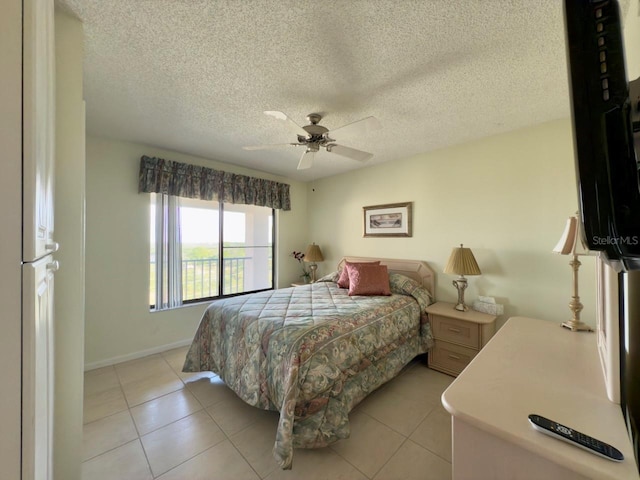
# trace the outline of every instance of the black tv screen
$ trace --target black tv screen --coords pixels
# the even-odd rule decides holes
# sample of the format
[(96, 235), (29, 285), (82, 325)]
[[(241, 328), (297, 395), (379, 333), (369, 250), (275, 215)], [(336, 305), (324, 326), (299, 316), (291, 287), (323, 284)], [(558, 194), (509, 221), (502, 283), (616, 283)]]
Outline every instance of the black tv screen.
[(565, 0), (565, 24), (568, 67), (580, 212), (587, 244), (591, 250), (602, 251), (612, 263), (621, 263), (616, 268), (640, 270), (640, 193), (637, 162), (633, 136), (632, 107), (638, 110), (637, 101), (634, 106), (629, 97), (629, 86), (626, 74), (621, 21), (618, 3), (614, 0)]

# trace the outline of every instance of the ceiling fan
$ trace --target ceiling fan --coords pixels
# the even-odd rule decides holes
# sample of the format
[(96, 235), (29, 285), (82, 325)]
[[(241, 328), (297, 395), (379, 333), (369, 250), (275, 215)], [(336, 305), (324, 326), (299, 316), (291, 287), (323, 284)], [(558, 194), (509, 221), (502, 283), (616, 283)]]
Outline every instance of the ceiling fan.
[(372, 158), (373, 154), (334, 143), (336, 139), (346, 135), (363, 134), (382, 127), (379, 121), (372, 116), (359, 120), (330, 131), (326, 127), (319, 125), (322, 115), (317, 113), (311, 113), (306, 117), (310, 124), (303, 127), (300, 126), (284, 113), (279, 111), (264, 111), (265, 114), (284, 122), (297, 133), (297, 142), (293, 143), (251, 146), (241, 147), (246, 150), (254, 150), (271, 149), (292, 146), (302, 146), (306, 147), (297, 167), (298, 170), (307, 169), (311, 167), (315, 155), (321, 147), (332, 153), (355, 160), (363, 162)]

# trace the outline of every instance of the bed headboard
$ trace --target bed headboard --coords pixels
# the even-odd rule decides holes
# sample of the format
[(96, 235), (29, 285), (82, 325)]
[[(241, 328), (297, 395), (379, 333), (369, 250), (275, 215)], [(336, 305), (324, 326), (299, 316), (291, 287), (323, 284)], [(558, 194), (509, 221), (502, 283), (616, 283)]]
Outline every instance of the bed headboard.
[(355, 257), (350, 256), (342, 258), (338, 264), (338, 271), (343, 268), (345, 261), (354, 262), (365, 262), (380, 261), (380, 264), (387, 266), (389, 272), (402, 274), (419, 282), (431, 293), (431, 297), (435, 299), (435, 272), (426, 262), (417, 260), (389, 259), (366, 257)]

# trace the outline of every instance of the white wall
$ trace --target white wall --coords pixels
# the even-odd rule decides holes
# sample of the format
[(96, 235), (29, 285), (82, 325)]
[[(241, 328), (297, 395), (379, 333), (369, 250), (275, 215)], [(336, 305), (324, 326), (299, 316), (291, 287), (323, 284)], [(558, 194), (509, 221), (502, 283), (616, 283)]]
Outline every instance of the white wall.
[[(575, 213), (577, 206), (571, 127), (568, 118), (450, 148), (321, 180), (308, 187), (309, 209), (315, 213), (310, 220), (310, 238), (322, 246), (326, 261), (321, 265), (322, 273), (331, 271), (343, 255), (420, 259), (427, 261), (438, 272), (436, 296), (441, 301), (455, 301), (457, 294), (451, 282), (455, 277), (441, 273), (452, 249), (461, 243), (471, 248), (483, 273), (480, 277), (470, 277), (466, 298), (470, 304), (479, 294), (493, 296), (505, 305), (505, 314), (499, 324), (512, 315), (531, 316), (560, 322), (571, 318), (568, 303), (571, 297), (572, 273), (568, 258), (550, 253), (563, 232), (567, 217)], [(409, 238), (363, 238), (363, 206), (402, 202), (413, 201), (413, 236)], [(580, 291), (584, 308), (583, 321), (595, 325), (595, 278), (593, 258), (581, 258)]]
[(306, 185), (301, 183), (244, 168), (142, 145), (99, 138), (89, 136), (87, 140), (87, 204), (85, 366), (94, 367), (109, 361), (125, 359), (133, 355), (192, 339), (205, 306), (201, 304), (168, 311), (150, 313), (149, 308), (149, 194), (138, 194), (139, 161), (142, 154), (285, 182), (290, 184), (292, 211), (277, 211), (276, 258), (279, 274), (277, 285), (282, 288), (298, 278), (298, 264), (287, 255), (290, 251), (304, 249), (307, 244), (307, 216)]
[(75, 480), (81, 478), (83, 407), (84, 322), (84, 262), (85, 200), (85, 142), (83, 88), (83, 27), (78, 20), (60, 12), (55, 13), (56, 77), (56, 144), (55, 189), (56, 193), (55, 214), (55, 239), (62, 245), (55, 257), (62, 266), (55, 276), (55, 381), (53, 462), (55, 479)]

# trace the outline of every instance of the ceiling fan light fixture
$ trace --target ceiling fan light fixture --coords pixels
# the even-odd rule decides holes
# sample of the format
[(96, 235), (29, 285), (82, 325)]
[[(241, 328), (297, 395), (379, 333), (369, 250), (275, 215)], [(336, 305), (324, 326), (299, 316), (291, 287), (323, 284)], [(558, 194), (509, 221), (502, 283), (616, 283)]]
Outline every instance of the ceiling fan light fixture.
[(368, 117), (343, 126), (335, 130), (330, 130), (319, 124), (323, 117), (320, 113), (311, 113), (306, 117), (310, 124), (301, 127), (283, 112), (275, 111), (264, 111), (265, 114), (285, 123), (296, 131), (298, 142), (289, 144), (251, 146), (242, 148), (249, 150), (257, 150), (275, 148), (289, 145), (306, 147), (298, 165), (298, 170), (310, 168), (316, 154), (322, 146), (329, 152), (358, 161), (363, 162), (372, 158), (373, 154), (334, 143), (331, 133), (338, 131), (342, 135), (362, 135), (381, 127), (380, 123), (373, 117)]
[(311, 113), (306, 117), (309, 122), (314, 125), (318, 124), (322, 118), (322, 115), (321, 115), (317, 113)]

